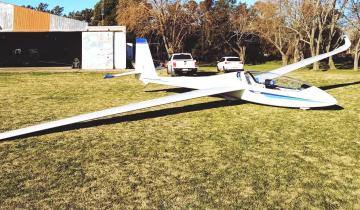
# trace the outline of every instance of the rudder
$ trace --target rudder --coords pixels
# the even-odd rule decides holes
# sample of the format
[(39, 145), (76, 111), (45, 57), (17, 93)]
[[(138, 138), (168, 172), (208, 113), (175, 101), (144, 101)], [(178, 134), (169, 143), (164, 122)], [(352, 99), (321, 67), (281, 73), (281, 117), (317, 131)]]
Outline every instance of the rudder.
[(145, 82), (144, 79), (149, 79), (156, 78), (158, 77), (153, 61), (149, 46), (147, 40), (144, 38), (137, 38), (136, 41), (136, 45), (135, 66), (135, 72), (136, 72), (140, 73), (139, 78), (141, 80)]

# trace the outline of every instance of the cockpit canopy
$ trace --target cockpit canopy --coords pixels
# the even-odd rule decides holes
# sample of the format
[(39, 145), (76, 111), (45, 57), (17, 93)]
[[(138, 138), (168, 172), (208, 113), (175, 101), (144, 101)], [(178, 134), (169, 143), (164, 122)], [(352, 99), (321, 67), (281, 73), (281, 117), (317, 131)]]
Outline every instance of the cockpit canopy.
[[(244, 73), (248, 81), (250, 79), (259, 84), (263, 84), (266, 88), (275, 89), (279, 89), (283, 88), (290, 89), (299, 90), (303, 90), (308, 88), (312, 86), (300, 80), (285, 76), (281, 76), (279, 75), (273, 74), (275, 79), (266, 79), (262, 81), (256, 76), (261, 74), (264, 72), (252, 71), (248, 71)], [(269, 74), (269, 72), (266, 73)]]

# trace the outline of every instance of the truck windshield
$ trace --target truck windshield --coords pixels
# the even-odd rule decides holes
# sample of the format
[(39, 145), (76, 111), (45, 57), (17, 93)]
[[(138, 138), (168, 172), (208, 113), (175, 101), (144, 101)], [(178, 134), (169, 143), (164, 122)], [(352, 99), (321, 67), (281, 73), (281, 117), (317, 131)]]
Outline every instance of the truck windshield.
[(178, 60), (191, 60), (192, 59), (191, 55), (187, 54), (177, 54), (179, 55), (175, 55), (174, 54), (173, 59)]

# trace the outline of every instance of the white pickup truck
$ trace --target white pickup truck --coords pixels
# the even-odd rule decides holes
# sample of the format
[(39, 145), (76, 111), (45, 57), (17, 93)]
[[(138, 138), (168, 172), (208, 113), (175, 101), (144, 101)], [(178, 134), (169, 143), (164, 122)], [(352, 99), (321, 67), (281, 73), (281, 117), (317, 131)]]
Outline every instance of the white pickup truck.
[(167, 73), (172, 76), (174, 76), (186, 73), (194, 74), (197, 73), (198, 69), (198, 68), (196, 65), (196, 60), (193, 59), (190, 53), (177, 53), (172, 55), (170, 60), (168, 61), (167, 68)]

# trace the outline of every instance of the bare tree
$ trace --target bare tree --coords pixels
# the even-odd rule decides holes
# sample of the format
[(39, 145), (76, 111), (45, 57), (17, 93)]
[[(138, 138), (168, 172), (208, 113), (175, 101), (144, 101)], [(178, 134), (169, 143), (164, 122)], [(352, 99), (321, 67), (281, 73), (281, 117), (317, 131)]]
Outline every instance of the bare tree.
[(349, 26), (349, 31), (350, 31), (353, 42), (352, 52), (354, 60), (354, 70), (358, 71), (359, 66), (360, 52), (360, 2), (359, 2), (355, 0), (350, 0), (349, 3), (349, 13), (347, 16), (347, 18)]
[[(299, 32), (306, 35), (305, 36), (307, 39), (302, 39), (305, 43), (309, 44), (310, 51), (312, 56), (316, 56), (320, 54), (321, 46), (322, 48), (324, 29), (325, 31), (331, 11), (331, 7), (326, 6), (329, 5), (333, 5), (334, 0), (304, 0), (300, 3), (301, 7), (300, 11), (301, 13), (301, 20), (303, 20), (301, 25), (303, 30)], [(313, 70), (320, 70), (319, 62), (315, 62), (313, 65)]]
[(214, 0), (205, 0), (201, 2), (200, 3), (198, 9), (198, 19), (200, 27), (200, 42), (201, 50), (204, 56), (209, 53), (209, 48), (211, 48), (212, 44), (212, 29), (211, 25), (212, 15), (212, 8), (214, 4)]
[(195, 11), (197, 6), (196, 2), (192, 0), (184, 2), (178, 0), (174, 1), (158, 0), (151, 0), (152, 10), (151, 8), (150, 12), (153, 18), (152, 22), (153, 30), (156, 31), (157, 29), (157, 34), (161, 37), (166, 49), (167, 53), (169, 55), (177, 51), (181, 51), (183, 46), (184, 39), (193, 31), (193, 28), (196, 24), (196, 17), (194, 17)]
[[(320, 54), (325, 44), (327, 40), (326, 49), (328, 53), (331, 49), (332, 44), (334, 44), (334, 40), (337, 31), (338, 23), (339, 19), (341, 18), (344, 7), (347, 0), (342, 1), (338, 4), (341, 6), (337, 9), (337, 0), (295, 0), (291, 1), (286, 4), (289, 12), (290, 10), (290, 24), (287, 25), (287, 27), (296, 33), (299, 41), (308, 45), (312, 57)], [(313, 65), (313, 69), (318, 71), (319, 67), (319, 62), (315, 62)], [(335, 68), (335, 66), (332, 58), (330, 58), (329, 61), (330, 68)], [(327, 33), (328, 37), (324, 37)]]
[(299, 42), (307, 44), (308, 46), (312, 57), (316, 55), (316, 44), (317, 40), (316, 39), (318, 11), (317, 11), (320, 5), (320, 0), (295, 0), (293, 1), (288, 1), (285, 5), (287, 9), (288, 14), (289, 23), (291, 23), (286, 26), (291, 30), (296, 33), (297, 42), (296, 51), (299, 51), (298, 47), (301, 43)]
[(120, 0), (117, 10), (117, 20), (118, 24), (126, 26), (128, 31), (135, 34), (137, 36), (144, 36), (152, 33), (152, 26), (151, 24), (152, 20), (151, 13), (151, 5), (145, 0)]
[(250, 9), (247, 8), (246, 4), (240, 4), (236, 7), (235, 7), (231, 13), (229, 23), (230, 29), (230, 33), (224, 33), (223, 38), (225, 42), (232, 50), (232, 51), (236, 52), (242, 61), (245, 62), (247, 43), (252, 41), (256, 36), (252, 29), (252, 24), (253, 18)]
[[(335, 40), (337, 32), (340, 31), (339, 22), (339, 21), (344, 15), (344, 11), (348, 2), (348, 0), (337, 0), (339, 1), (334, 0), (332, 5), (330, 5), (331, 9), (329, 17), (330, 16), (331, 18), (330, 23), (328, 26), (328, 42), (326, 48), (326, 52), (330, 52), (331, 48), (331, 45), (335, 43), (335, 45), (338, 43), (339, 39)], [(332, 56), (330, 56), (328, 62), (328, 66), (329, 64), (330, 69), (336, 69), (336, 67)]]
[(293, 47), (292, 48), (294, 37), (295, 37), (293, 31), (286, 27), (285, 17), (281, 10), (283, 5), (282, 6), (281, 1), (274, 2), (274, 1), (268, 2), (257, 2), (253, 7), (256, 17), (253, 23), (254, 30), (258, 33), (275, 47), (282, 56), (282, 64), (287, 66), (289, 59), (289, 55), (292, 53)]

